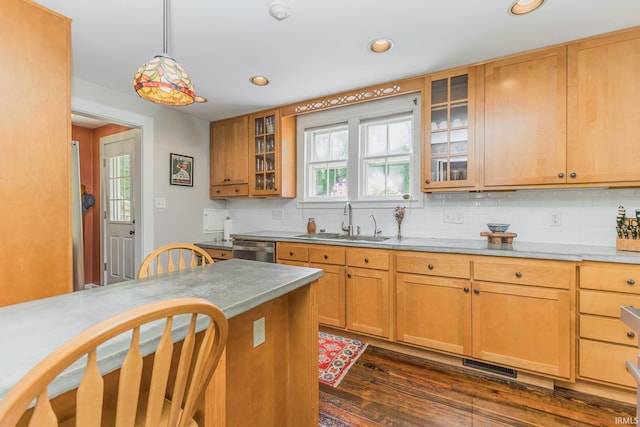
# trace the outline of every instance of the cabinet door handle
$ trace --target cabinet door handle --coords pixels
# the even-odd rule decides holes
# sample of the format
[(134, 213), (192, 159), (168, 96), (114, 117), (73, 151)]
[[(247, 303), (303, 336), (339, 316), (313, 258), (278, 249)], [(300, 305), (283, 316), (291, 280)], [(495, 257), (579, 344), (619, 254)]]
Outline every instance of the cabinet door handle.
[(348, 273), (347, 276), (347, 278), (351, 278), (352, 277), (351, 273)]
[(522, 273), (519, 271), (518, 270), (515, 274), (515, 276), (519, 278), (522, 277)]
[(364, 262), (367, 263), (369, 262), (369, 259), (368, 258), (364, 258)]
[(433, 270), (434, 267), (433, 264), (428, 264), (428, 268), (429, 270)]
[(480, 292), (481, 291), (477, 288), (476, 288), (472, 291), (476, 294), (479, 294)]
[(324, 254), (324, 258), (325, 260), (328, 259), (329, 256), (326, 254)]
[(576, 178), (577, 174), (575, 172), (571, 172), (573, 173), (570, 173), (570, 177), (572, 178)]
[(558, 177), (560, 178), (564, 178), (564, 176), (565, 176), (563, 172), (559, 172), (561, 173), (558, 173)]
[(635, 280), (633, 279), (628, 279), (627, 282), (628, 285), (633, 285), (635, 284)]
[(235, 190), (236, 193), (240, 191), (239, 190), (237, 187)]
[(632, 338), (636, 337), (635, 336), (635, 333), (631, 331), (630, 331), (626, 333), (627, 337)]
[(464, 287), (463, 290), (466, 294), (467, 293), (471, 290), (467, 287)]
[(219, 190), (216, 190), (217, 195), (218, 194), (222, 191), (218, 189)]
[(290, 256), (293, 256), (294, 253), (291, 251), (289, 253)]
[(425, 184), (430, 184), (431, 181), (428, 179), (426, 179), (425, 182)]

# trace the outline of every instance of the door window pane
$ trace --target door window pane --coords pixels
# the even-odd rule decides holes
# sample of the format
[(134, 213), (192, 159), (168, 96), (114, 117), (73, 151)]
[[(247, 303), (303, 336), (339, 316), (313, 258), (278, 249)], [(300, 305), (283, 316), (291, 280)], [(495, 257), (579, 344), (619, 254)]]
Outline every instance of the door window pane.
[(109, 159), (109, 195), (108, 193), (110, 212), (110, 221), (115, 222), (132, 222), (131, 201), (131, 154), (118, 155)]

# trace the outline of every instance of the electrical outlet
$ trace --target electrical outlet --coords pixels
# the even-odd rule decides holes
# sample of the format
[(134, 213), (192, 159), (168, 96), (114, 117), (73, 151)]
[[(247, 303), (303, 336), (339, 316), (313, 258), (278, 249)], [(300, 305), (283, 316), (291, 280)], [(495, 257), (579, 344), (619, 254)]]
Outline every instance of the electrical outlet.
[(452, 211), (445, 211), (444, 214), (444, 218), (443, 222), (445, 223), (462, 224), (464, 223), (463, 213)]
[(265, 342), (266, 338), (265, 329), (265, 317), (261, 317), (253, 322), (253, 348), (255, 348), (261, 344)]
[(282, 220), (283, 218), (283, 213), (282, 209), (273, 209), (272, 212), (272, 220)]
[(561, 226), (562, 224), (562, 216), (561, 212), (555, 211), (550, 213), (549, 218), (549, 225), (552, 226)]

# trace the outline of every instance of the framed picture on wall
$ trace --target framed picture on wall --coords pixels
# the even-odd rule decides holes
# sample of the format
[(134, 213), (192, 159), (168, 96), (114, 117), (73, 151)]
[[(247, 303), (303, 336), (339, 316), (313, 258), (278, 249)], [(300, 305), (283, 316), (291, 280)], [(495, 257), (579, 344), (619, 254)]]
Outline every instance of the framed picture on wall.
[(170, 153), (170, 185), (189, 186), (193, 187), (193, 175), (194, 171), (193, 166), (194, 159), (190, 156), (183, 155), (172, 153)]

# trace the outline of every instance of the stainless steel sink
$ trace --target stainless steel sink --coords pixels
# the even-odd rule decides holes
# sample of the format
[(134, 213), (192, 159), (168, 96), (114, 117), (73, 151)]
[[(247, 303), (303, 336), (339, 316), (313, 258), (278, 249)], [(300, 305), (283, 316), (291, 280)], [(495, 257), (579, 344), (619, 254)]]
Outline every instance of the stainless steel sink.
[(349, 236), (344, 234), (334, 233), (315, 233), (313, 234), (305, 234), (297, 235), (294, 237), (315, 240), (326, 240), (349, 241), (378, 242), (385, 241), (389, 239), (388, 237), (376, 236)]

